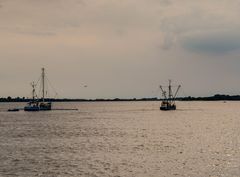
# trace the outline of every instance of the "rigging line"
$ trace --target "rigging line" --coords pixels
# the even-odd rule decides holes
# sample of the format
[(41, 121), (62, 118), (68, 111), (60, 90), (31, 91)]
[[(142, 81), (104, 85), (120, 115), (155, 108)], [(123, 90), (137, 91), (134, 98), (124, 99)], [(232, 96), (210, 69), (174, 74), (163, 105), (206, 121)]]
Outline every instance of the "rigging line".
[(184, 91), (183, 87), (182, 86), (181, 91), (184, 97), (188, 97), (187, 96)]
[(37, 86), (41, 78), (41, 76), (40, 76), (36, 84)]
[(162, 99), (163, 95), (163, 93), (160, 87), (160, 85), (157, 90), (157, 97), (160, 99)]
[(55, 93), (55, 95), (59, 95), (58, 94), (56, 90), (53, 86), (47, 76), (46, 79), (50, 86), (53, 90)]
[(45, 88), (46, 86), (45, 93), (47, 97), (50, 97), (50, 93), (48, 88), (48, 84), (46, 82), (45, 84)]
[(42, 85), (41, 81), (40, 83), (38, 93), (38, 95), (41, 95)]

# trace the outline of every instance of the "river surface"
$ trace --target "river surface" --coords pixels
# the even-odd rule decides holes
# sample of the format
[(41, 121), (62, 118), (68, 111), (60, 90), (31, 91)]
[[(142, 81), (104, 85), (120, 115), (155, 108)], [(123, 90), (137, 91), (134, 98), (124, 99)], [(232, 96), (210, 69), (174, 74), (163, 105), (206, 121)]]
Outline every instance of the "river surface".
[(6, 112), (7, 108), (22, 107), (25, 104), (7, 103), (0, 103), (0, 177), (6, 177), (14, 176), (29, 177), (39, 176), (44, 177), (76, 177), (80, 176), (87, 177), (240, 177), (240, 102), (219, 102), (177, 102), (178, 110), (165, 112), (159, 110), (160, 102), (106, 102), (84, 103), (54, 103), (54, 108), (78, 108), (78, 111), (73, 111), (19, 112)]

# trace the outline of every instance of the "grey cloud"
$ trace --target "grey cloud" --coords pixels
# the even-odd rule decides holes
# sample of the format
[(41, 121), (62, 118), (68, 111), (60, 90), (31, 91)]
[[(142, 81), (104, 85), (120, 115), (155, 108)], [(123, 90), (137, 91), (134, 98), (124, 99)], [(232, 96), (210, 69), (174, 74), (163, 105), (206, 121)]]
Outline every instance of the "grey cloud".
[(49, 32), (45, 31), (32, 31), (26, 32), (28, 31), (23, 31), (18, 33), (25, 34), (33, 35), (40, 36), (53, 36), (57, 34), (54, 32), (47, 31)]
[[(160, 30), (164, 34), (164, 38), (162, 48), (165, 49), (170, 49), (174, 46), (182, 43), (182, 38), (190, 35), (193, 39), (195, 34), (200, 33), (204, 34), (213, 31), (221, 31), (228, 30), (230, 26), (231, 28), (235, 27), (240, 26), (240, 23), (231, 18), (231, 13), (228, 14), (230, 18), (226, 18), (226, 13), (222, 12), (223, 13), (217, 13), (209, 11), (202, 7), (194, 6), (189, 8), (185, 11), (179, 11), (182, 13), (176, 12), (176, 15), (167, 16), (169, 15), (164, 16), (161, 20)], [(225, 44), (226, 46), (220, 46), (226, 50), (231, 48), (228, 40)], [(210, 48), (214, 48), (212, 43), (211, 47), (207, 46)], [(213, 33), (208, 35), (214, 35)], [(189, 43), (186, 40), (185, 43)], [(217, 38), (216, 36), (212, 38)], [(192, 39), (188, 39), (189, 41)], [(232, 15), (235, 16), (236, 14)], [(210, 41), (209, 44), (210, 46)]]
[[(167, 6), (172, 4), (172, 1), (170, 0), (151, 0), (152, 2), (162, 5), (166, 5)], [(149, 0), (145, 0), (148, 2), (149, 2)]]
[[(4, 5), (8, 11), (6, 11), (2, 14), (0, 14), (1, 28), (8, 28), (8, 32), (23, 33), (33, 35), (56, 33), (59, 31), (71, 28), (71, 29), (82, 30), (91, 30), (97, 33), (109, 33), (109, 31), (115, 32), (117, 35), (119, 31), (126, 32), (129, 30), (136, 30), (148, 28), (151, 28), (152, 24), (155, 24), (154, 21), (155, 14), (151, 13), (150, 8), (145, 8), (146, 4), (150, 4), (150, 7), (155, 7), (155, 3), (150, 3), (144, 0), (138, 2), (120, 1), (110, 1), (106, 0), (100, 1), (93, 0), (89, 1), (79, 0), (53, 0), (49, 1), (45, 0), (40, 1), (36, 0), (25, 0), (21, 1), (5, 1)], [(168, 0), (162, 0), (161, 3), (168, 3)], [(22, 28), (20, 30), (16, 28)]]
[(235, 32), (223, 32), (225, 33), (221, 33), (211, 34), (213, 33), (199, 35), (188, 37), (187, 37), (181, 41), (182, 46), (186, 49), (193, 52), (203, 53), (212, 54), (227, 54), (231, 52), (236, 51), (240, 49), (240, 33)]

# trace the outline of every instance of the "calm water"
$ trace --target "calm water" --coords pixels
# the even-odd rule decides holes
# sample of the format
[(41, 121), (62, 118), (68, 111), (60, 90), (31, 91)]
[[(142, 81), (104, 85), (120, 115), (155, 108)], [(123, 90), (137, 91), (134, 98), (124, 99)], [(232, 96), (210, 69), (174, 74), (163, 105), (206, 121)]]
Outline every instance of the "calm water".
[(0, 176), (16, 176), (31, 177), (35, 176), (52, 177), (71, 177), (75, 176), (98, 177), (170, 177), (174, 176), (209, 177), (240, 177), (240, 102), (182, 102), (178, 103), (179, 110), (170, 112), (163, 112), (159, 110), (159, 102), (122, 102), (106, 103), (54, 103), (55, 108), (78, 108), (80, 111), (58, 111), (31, 113), (22, 111), (14, 113), (3, 112), (10, 107), (24, 106), (20, 104), (6, 104), (0, 103)]

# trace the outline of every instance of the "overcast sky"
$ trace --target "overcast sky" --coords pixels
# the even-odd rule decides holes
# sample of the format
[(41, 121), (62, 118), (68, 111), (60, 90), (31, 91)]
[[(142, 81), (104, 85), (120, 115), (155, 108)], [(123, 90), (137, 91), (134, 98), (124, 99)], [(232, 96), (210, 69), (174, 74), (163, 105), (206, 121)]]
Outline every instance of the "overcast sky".
[(42, 66), (46, 68), (49, 80), (59, 93), (59, 97), (82, 98), (113, 98), (117, 97), (124, 98), (161, 96), (158, 88), (159, 84), (166, 85), (169, 79), (173, 80), (175, 84), (182, 84), (181, 96), (206, 96), (217, 93), (232, 94), (240, 94), (240, 0), (111, 0), (0, 0), (0, 79), (1, 83), (0, 96), (30, 96), (31, 89), (29, 83), (39, 78)]

